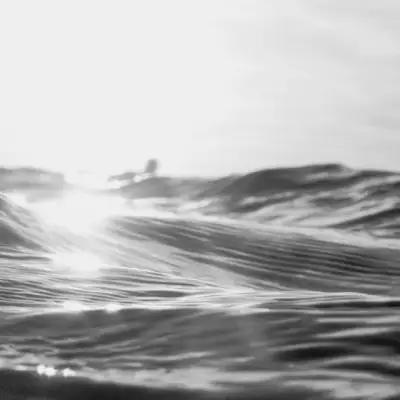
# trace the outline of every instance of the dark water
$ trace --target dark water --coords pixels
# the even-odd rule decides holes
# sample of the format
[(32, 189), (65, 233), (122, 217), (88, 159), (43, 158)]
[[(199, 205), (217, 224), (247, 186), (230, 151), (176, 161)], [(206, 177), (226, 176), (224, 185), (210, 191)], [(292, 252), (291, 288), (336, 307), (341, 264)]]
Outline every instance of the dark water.
[(317, 165), (298, 168), (268, 170), (213, 180), (164, 178), (149, 179), (135, 184), (119, 181), (118, 186), (90, 189), (66, 180), (62, 175), (30, 169), (0, 170), (0, 369), (0, 399), (237, 399), (400, 399), (400, 249), (397, 237), (400, 232), (400, 174), (378, 171), (357, 171), (338, 165)]

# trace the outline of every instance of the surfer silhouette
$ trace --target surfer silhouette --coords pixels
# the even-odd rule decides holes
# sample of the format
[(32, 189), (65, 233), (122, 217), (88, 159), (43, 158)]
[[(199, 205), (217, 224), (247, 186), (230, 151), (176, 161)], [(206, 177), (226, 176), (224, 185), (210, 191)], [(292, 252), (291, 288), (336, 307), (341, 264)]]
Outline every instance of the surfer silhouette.
[(149, 159), (145, 167), (144, 174), (147, 174), (151, 176), (155, 176), (157, 173), (158, 168), (159, 164), (157, 160), (155, 159)]

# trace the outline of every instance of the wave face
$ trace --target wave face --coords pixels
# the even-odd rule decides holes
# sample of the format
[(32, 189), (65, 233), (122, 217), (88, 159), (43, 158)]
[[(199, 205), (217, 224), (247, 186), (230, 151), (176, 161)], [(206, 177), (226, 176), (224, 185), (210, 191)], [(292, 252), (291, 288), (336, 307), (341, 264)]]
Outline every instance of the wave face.
[(264, 170), (212, 180), (161, 177), (132, 182), (127, 175), (114, 186), (105, 178), (102, 185), (87, 185), (88, 179), (73, 182), (63, 175), (31, 169), (0, 170), (0, 399), (209, 399), (395, 399), (400, 393), (400, 279), (399, 258), (400, 209), (399, 205), (400, 175), (392, 172), (354, 170), (340, 165), (313, 165), (302, 167)]

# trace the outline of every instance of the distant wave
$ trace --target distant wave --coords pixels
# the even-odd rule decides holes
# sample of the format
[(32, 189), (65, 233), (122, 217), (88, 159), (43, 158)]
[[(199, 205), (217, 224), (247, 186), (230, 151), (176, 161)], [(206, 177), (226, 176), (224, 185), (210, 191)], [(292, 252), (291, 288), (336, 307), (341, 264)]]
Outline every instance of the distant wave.
[(0, 169), (0, 188), (3, 192), (22, 191), (33, 200), (61, 196), (65, 191), (74, 189), (115, 194), (132, 200), (147, 199), (169, 199), (169, 210), (175, 204), (177, 210), (196, 210), (203, 214), (224, 215), (261, 220), (278, 222), (283, 218), (285, 222), (304, 225), (330, 226), (345, 229), (370, 229), (382, 233), (388, 229), (396, 230), (399, 226), (399, 212), (400, 174), (388, 171), (370, 170), (355, 170), (339, 164), (322, 164), (288, 168), (265, 169), (242, 175), (235, 175), (214, 179), (196, 178), (152, 177), (139, 181), (133, 180), (138, 174), (129, 171), (118, 175), (118, 185), (114, 185), (115, 180), (113, 176), (83, 175), (75, 174), (74, 179), (59, 173), (33, 168)]

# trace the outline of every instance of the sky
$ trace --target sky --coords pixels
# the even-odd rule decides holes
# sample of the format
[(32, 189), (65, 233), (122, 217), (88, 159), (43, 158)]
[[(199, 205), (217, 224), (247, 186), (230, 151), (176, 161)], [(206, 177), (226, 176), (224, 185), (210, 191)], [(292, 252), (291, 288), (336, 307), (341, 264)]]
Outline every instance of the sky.
[(148, 158), (158, 158), (163, 173), (187, 175), (220, 175), (276, 166), (331, 162), (344, 163), (351, 166), (400, 170), (400, 112), (400, 2), (396, 0), (126, 0), (15, 0), (0, 2), (0, 165), (27, 165), (66, 170), (82, 169), (108, 172), (142, 168)]

